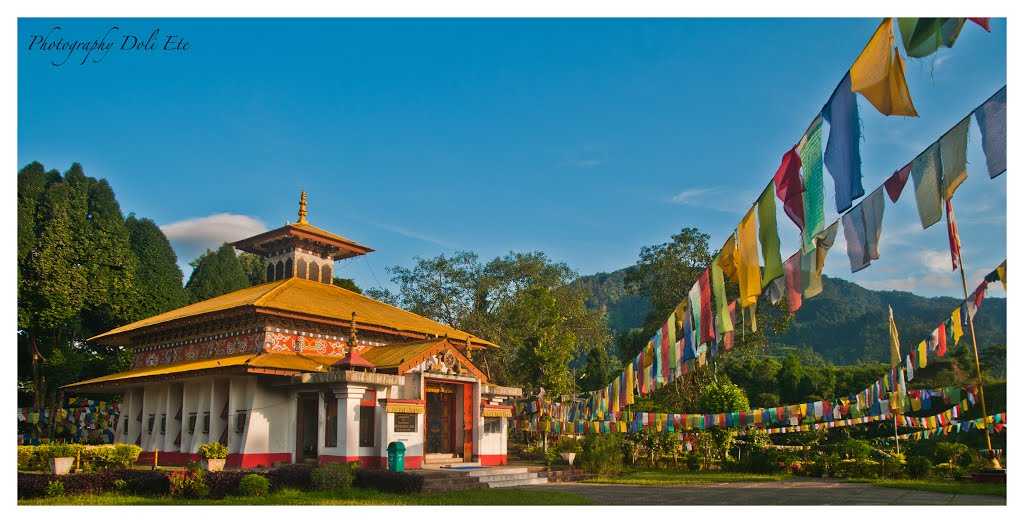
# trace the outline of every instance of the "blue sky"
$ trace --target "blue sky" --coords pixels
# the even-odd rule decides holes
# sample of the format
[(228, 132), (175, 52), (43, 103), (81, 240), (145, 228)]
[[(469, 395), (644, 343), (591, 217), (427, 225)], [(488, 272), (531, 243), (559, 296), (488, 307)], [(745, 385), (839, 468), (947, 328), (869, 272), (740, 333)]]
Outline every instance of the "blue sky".
[[(487, 259), (513, 251), (540, 250), (584, 275), (633, 264), (641, 247), (665, 241), (683, 226), (695, 226), (711, 234), (715, 248), (723, 242), (776, 170), (782, 154), (796, 142), (876, 28), (879, 19), (490, 20), (205, 20), (183, 19), (61, 20), (21, 19), (18, 46), (18, 161), (64, 170), (77, 160), (89, 175), (109, 179), (125, 211), (156, 220), (172, 240), (183, 267), (203, 249), (294, 220), (300, 188), (310, 192), (310, 222), (378, 249), (370, 255), (338, 263), (337, 270), (365, 287), (389, 285), (386, 267), (457, 250), (472, 250)], [(1006, 82), (1006, 23), (993, 19), (991, 34), (968, 22), (955, 46), (926, 58), (907, 60), (907, 78), (920, 118), (883, 117), (861, 98), (863, 182), (869, 192)], [(825, 271), (875, 289), (901, 289), (927, 295), (958, 295), (960, 279), (950, 269), (944, 225), (921, 231), (911, 191), (886, 209), (880, 260), (852, 276), (839, 238)], [(972, 283), (1006, 257), (1006, 175), (991, 181), (985, 172), (978, 130), (972, 123), (968, 179), (954, 199)], [(63, 54), (28, 49), (33, 34), (92, 41), (114, 27), (114, 51), (83, 65), (81, 50), (59, 67)], [(119, 51), (126, 33), (146, 37), (158, 27), (160, 47), (170, 33), (190, 42), (188, 51)], [(796, 249), (796, 228), (780, 215), (784, 256)], [(826, 175), (826, 223), (835, 218), (831, 181)]]

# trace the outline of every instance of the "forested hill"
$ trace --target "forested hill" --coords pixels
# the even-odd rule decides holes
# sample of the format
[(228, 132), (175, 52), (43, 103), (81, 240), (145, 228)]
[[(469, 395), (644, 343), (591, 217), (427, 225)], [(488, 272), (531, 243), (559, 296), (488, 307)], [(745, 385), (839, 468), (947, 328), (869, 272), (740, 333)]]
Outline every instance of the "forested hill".
[[(774, 341), (780, 345), (811, 348), (834, 364), (846, 364), (861, 361), (885, 361), (888, 357), (887, 305), (893, 307), (905, 354), (907, 349), (922, 339), (961, 302), (949, 297), (927, 298), (900, 291), (872, 291), (849, 281), (825, 276), (823, 293), (804, 302), (790, 329)], [(647, 297), (627, 292), (624, 285), (625, 269), (609, 273), (600, 273), (579, 278), (576, 282), (592, 291), (588, 306), (595, 308), (606, 307), (610, 328), (619, 333), (641, 326), (650, 306)], [(1006, 343), (1006, 300), (1002, 298), (986, 298), (976, 318), (978, 341), (980, 347)]]

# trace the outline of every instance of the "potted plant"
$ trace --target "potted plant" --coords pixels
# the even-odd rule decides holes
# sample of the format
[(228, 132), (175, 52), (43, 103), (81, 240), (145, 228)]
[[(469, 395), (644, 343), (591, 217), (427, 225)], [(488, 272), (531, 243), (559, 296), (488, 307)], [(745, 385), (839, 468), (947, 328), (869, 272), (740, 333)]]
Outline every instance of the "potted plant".
[(57, 443), (49, 446), (49, 465), (51, 473), (58, 475), (65, 475), (70, 472), (75, 462), (76, 449), (72, 445), (61, 443)]
[(200, 446), (199, 451), (200, 456), (204, 459), (205, 469), (210, 472), (217, 472), (223, 470), (228, 452), (227, 447), (218, 442), (210, 442)]
[(557, 448), (560, 456), (571, 466), (573, 465), (576, 455), (582, 451), (582, 447), (578, 439), (571, 437), (563, 437), (559, 442)]

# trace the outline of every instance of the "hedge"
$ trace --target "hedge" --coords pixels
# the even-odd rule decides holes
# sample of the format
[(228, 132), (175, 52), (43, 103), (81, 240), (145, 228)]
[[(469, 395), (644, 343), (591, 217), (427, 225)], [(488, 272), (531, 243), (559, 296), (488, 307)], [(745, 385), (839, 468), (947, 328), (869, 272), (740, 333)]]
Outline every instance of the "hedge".
[(81, 460), (75, 465), (86, 471), (128, 468), (137, 461), (141, 448), (135, 445), (119, 444), (97, 445), (67, 444), (58, 443), (52, 444), (25, 446), (18, 446), (18, 470), (49, 471), (49, 460), (59, 454), (69, 454)]
[(397, 472), (385, 470), (356, 469), (354, 485), (358, 487), (374, 489), (379, 491), (403, 494), (421, 492), (423, 487), (424, 479), (423, 475)]

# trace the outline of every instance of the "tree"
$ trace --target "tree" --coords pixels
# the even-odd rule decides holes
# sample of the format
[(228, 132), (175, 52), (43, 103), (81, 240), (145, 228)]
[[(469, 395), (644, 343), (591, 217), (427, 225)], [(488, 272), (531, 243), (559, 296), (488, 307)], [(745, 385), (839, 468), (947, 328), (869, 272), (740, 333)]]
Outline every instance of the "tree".
[(177, 263), (177, 257), (167, 238), (156, 224), (149, 218), (137, 218), (131, 213), (125, 221), (129, 234), (131, 248), (136, 258), (135, 306), (131, 315), (134, 321), (187, 305), (188, 296), (182, 284), (183, 274)]
[(249, 286), (249, 279), (232, 246), (226, 243), (216, 251), (208, 251), (189, 264), (194, 268), (185, 287), (189, 295), (191, 304), (244, 288)]
[[(749, 402), (743, 390), (731, 382), (724, 375), (706, 385), (700, 393), (699, 400), (702, 411), (706, 413), (724, 413), (749, 410)], [(726, 461), (736, 435), (736, 430), (723, 427), (714, 427), (707, 431), (712, 444), (714, 456), (721, 461)]]
[(336, 286), (341, 287), (354, 292), (362, 294), (362, 289), (355, 283), (353, 279), (347, 278), (333, 277), (333, 284)]
[(247, 277), (250, 286), (258, 285), (264, 283), (266, 268), (266, 263), (261, 256), (252, 253), (240, 252), (237, 257)]
[(367, 294), (497, 343), (500, 348), (474, 352), (473, 357), (495, 381), (521, 384), (534, 389), (542, 387), (554, 396), (575, 391), (572, 363), (583, 361), (594, 346), (608, 344), (609, 336), (603, 314), (586, 308), (587, 289), (571, 285), (576, 276), (565, 264), (551, 262), (542, 252), (513, 253), (482, 264), (475, 253), (460, 252), (450, 256), (441, 255), (430, 259), (417, 259), (413, 268), (389, 267), (393, 282), (398, 286), (398, 293), (372, 288)]
[(642, 248), (637, 263), (626, 272), (625, 283), (628, 290), (644, 294), (650, 298), (652, 306), (645, 323), (645, 331), (652, 331), (661, 325), (675, 307), (686, 298), (690, 287), (710, 264), (712, 256), (708, 246), (709, 235), (691, 227), (685, 227), (678, 233), (673, 235), (670, 242)]
[(784, 358), (779, 375), (779, 385), (781, 398), (784, 402), (791, 403), (799, 402), (803, 397), (801, 386), (803, 380), (805, 376), (803, 365), (799, 358), (794, 353), (790, 353)]

